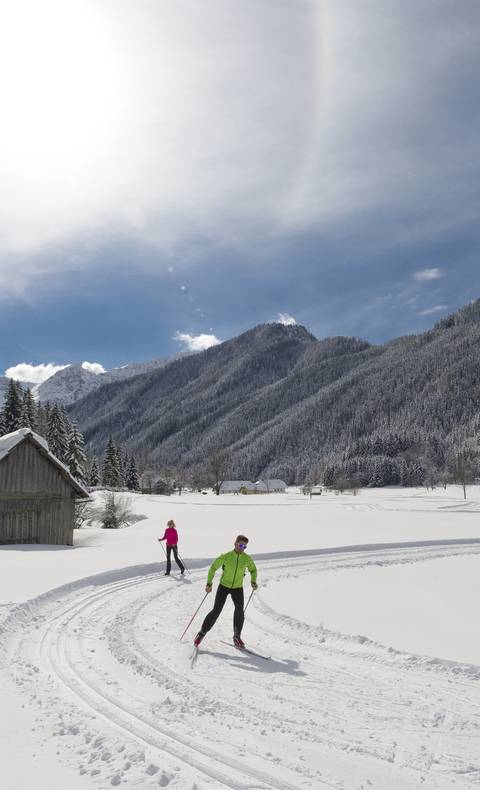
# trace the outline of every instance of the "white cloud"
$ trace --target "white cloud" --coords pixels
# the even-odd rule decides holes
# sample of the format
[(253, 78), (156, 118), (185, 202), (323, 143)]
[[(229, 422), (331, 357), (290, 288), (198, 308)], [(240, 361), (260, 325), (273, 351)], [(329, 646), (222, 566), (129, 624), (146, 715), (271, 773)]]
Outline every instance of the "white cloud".
[(41, 384), (60, 370), (64, 369), (70, 365), (56, 365), (52, 363), (33, 365), (26, 363), (22, 363), (9, 368), (5, 372), (5, 376), (24, 382), (29, 382), (37, 384)]
[(99, 374), (104, 373), (106, 372), (103, 366), (99, 363), (93, 363), (86, 361), (85, 360), (82, 364), (82, 368), (91, 372), (95, 374)]
[[(89, 247), (94, 238), (135, 239), (172, 253), (200, 237), (218, 240), (241, 238), (244, 226), (272, 227), (282, 212), (303, 156), (304, 142), (314, 121), (310, 111), (316, 92), (316, 73), (311, 64), (316, 44), (311, 25), (317, 3), (281, 4), (212, 0), (207, 4), (163, 0), (161, 4), (140, 0), (133, 3), (44, 0), (39, 8), (37, 0), (17, 0), (2, 17), (0, 40), (0, 82), (3, 116), (2, 138), (8, 140), (0, 151), (0, 203), (3, 207), (0, 228), (0, 285), (11, 294), (25, 289), (37, 275), (31, 257), (51, 247), (87, 237)], [(47, 256), (50, 277), (65, 268), (65, 255), (55, 262)], [(88, 63), (81, 55), (88, 49)]]
[(431, 268), (427, 269), (419, 270), (412, 275), (415, 280), (420, 281), (430, 281), (439, 279), (443, 277), (442, 271), (438, 268)]
[(275, 322), (287, 326), (293, 325), (297, 325), (297, 321), (290, 315), (286, 313), (279, 313), (277, 317)]
[[(0, 155), (0, 299), (18, 298), (40, 280), (55, 282), (68, 265), (78, 270), (95, 264), (96, 241), (140, 241), (170, 255), (176, 270), (188, 266), (202, 242), (255, 245), (256, 235), (267, 243), (293, 230), (314, 227), (322, 233), (351, 221), (363, 222), (370, 212), (401, 216), (401, 230), (388, 226), (387, 246), (395, 246), (395, 233), (423, 238), (472, 217), (478, 209), (470, 197), (477, 180), (478, 140), (475, 123), (465, 123), (465, 113), (448, 111), (461, 94), (468, 108), (474, 104), (467, 85), (479, 45), (473, 32), (478, 15), (471, 3), (445, 4), (440, 15), (435, 3), (397, 3), (371, 0), (367, 3), (309, 0), (299, 3), (169, 0), (103, 1), (18, 0), (6, 5), (0, 32), (0, 89), (4, 119)], [(67, 244), (79, 251), (73, 266)], [(165, 267), (160, 257), (152, 256), (153, 267)], [(428, 58), (425, 54), (425, 30), (429, 30)], [(139, 255), (137, 267), (149, 265)], [(403, 221), (411, 211), (415, 221)]]
[(195, 336), (186, 333), (176, 332), (174, 338), (176, 341), (184, 344), (186, 350), (193, 351), (200, 351), (219, 344), (223, 342), (214, 335), (202, 334)]
[(431, 308), (426, 309), (419, 312), (418, 311), (418, 315), (423, 316), (430, 315), (447, 309), (448, 305), (438, 305)]

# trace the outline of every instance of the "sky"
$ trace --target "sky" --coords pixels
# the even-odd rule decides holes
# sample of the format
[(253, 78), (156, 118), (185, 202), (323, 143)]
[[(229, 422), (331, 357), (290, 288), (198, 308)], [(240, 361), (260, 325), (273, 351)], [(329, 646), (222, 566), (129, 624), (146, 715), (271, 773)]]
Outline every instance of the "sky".
[(3, 121), (0, 130), (0, 371), (20, 371), (37, 382), (62, 365), (86, 362), (106, 369), (127, 363), (169, 356), (187, 348), (204, 348), (268, 321), (298, 322), (318, 337), (349, 334), (376, 343), (430, 328), (438, 319), (480, 296), (479, 240), (480, 103), (478, 30), (480, 6), (477, 0), (363, 0), (242, 0), (162, 0), (16, 0), (1, 0), (0, 85)]

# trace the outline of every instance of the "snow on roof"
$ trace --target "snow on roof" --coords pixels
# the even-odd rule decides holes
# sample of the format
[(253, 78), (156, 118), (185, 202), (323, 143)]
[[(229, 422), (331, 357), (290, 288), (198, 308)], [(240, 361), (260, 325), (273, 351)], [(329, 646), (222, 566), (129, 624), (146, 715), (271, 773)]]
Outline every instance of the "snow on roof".
[(56, 465), (64, 476), (78, 492), (85, 497), (89, 497), (88, 491), (72, 475), (68, 467), (64, 464), (54, 455), (50, 452), (47, 441), (29, 428), (22, 428), (0, 437), (0, 463), (19, 444), (28, 438), (38, 447), (46, 453), (51, 461)]
[(263, 480), (260, 480), (255, 483), (255, 486), (259, 486), (263, 485), (271, 487), (281, 487), (286, 488), (287, 486), (285, 482), (279, 479), (267, 479)]
[(31, 435), (48, 453), (48, 444), (46, 440), (28, 428), (22, 428), (0, 437), (0, 461), (18, 444), (23, 441), (26, 436)]
[(249, 487), (253, 488), (254, 484), (250, 481), (246, 480), (228, 480), (222, 482), (220, 488), (237, 489), (243, 487)]

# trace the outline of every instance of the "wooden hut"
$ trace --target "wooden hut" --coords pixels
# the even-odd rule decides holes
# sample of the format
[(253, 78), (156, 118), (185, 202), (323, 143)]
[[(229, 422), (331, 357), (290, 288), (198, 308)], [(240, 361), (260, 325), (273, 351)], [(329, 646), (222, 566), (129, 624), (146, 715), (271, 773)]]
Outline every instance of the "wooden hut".
[(73, 534), (75, 519), (75, 499), (89, 497), (88, 492), (71, 474), (66, 466), (49, 451), (47, 441), (26, 427), (0, 437), (0, 544), (39, 543), (73, 545)]

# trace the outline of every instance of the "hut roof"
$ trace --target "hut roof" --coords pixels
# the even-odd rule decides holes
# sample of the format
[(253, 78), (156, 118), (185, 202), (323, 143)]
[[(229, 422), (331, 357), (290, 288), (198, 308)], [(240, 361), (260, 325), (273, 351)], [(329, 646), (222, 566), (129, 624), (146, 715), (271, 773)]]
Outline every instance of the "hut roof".
[(80, 497), (84, 498), (88, 498), (89, 494), (82, 484), (74, 478), (65, 464), (64, 464), (50, 452), (47, 441), (43, 438), (28, 428), (22, 428), (0, 437), (0, 463), (9, 455), (12, 450), (24, 441), (29, 441), (35, 445), (39, 451), (47, 457), (58, 469), (60, 473), (75, 490)]
[(277, 479), (265, 479), (263, 480), (256, 481), (255, 486), (259, 487), (264, 486), (276, 487), (281, 488), (287, 488), (286, 484), (283, 480)]
[(237, 490), (243, 487), (248, 488), (254, 488), (254, 484), (250, 481), (246, 480), (227, 480), (222, 482), (220, 488), (224, 490)]

